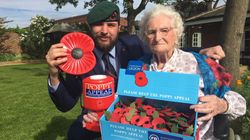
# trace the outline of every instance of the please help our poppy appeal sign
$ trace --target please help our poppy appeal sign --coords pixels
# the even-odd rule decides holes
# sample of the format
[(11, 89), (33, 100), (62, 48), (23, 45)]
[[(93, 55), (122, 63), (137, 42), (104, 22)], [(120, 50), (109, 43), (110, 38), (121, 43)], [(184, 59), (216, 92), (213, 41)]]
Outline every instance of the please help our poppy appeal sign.
[[(121, 68), (119, 74), (118, 88), (117, 92), (118, 96), (105, 113), (100, 119), (102, 140), (176, 140), (194, 140), (196, 133), (197, 113), (189, 109), (190, 105), (197, 104), (198, 100), (199, 79), (199, 75), (189, 74), (184, 74), (164, 72), (156, 72), (139, 70), (137, 65), (135, 70), (129, 66), (127, 70)], [(137, 71), (135, 72), (128, 72), (129, 69)]]

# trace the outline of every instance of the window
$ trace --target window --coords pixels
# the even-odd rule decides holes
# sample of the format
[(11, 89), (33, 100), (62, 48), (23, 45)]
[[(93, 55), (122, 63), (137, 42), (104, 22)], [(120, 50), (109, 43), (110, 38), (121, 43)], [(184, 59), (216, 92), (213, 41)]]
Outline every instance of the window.
[(245, 45), (243, 49), (244, 53), (244, 55), (250, 55), (250, 31), (245, 31), (245, 42), (244, 43)]
[(181, 38), (180, 42), (179, 46), (180, 44), (180, 48), (184, 48), (186, 46), (185, 41), (186, 43), (185, 33), (183, 33)]
[(192, 47), (201, 47), (201, 33), (195, 32), (194, 34), (193, 32), (192, 39)]

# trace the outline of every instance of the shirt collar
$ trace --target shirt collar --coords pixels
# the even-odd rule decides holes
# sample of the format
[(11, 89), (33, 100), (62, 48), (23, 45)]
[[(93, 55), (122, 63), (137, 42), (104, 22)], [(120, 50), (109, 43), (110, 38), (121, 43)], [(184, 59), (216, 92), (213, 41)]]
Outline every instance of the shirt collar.
[(114, 58), (115, 58), (116, 54), (116, 48), (115, 45), (109, 53), (110, 56)]
[[(95, 51), (96, 55), (99, 59), (102, 59), (103, 54), (104, 54), (101, 50), (97, 49), (93, 50)], [(113, 58), (115, 58), (116, 54), (116, 47), (114, 46), (109, 53), (109, 56)]]
[(150, 70), (156, 71), (160, 71), (164, 70), (164, 68), (168, 65), (173, 63), (174, 65), (176, 63), (175, 60), (178, 54), (178, 49), (175, 48), (173, 54), (170, 59), (166, 62), (163, 69), (162, 70), (158, 70), (157, 65), (156, 59), (153, 54), (153, 57), (151, 61)]

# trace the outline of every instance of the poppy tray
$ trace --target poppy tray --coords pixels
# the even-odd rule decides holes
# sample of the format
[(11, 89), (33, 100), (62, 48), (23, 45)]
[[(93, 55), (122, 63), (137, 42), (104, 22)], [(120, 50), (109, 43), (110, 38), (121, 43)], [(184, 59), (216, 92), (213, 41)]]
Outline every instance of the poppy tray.
[(199, 79), (199, 75), (191, 74), (184, 74), (164, 72), (138, 71), (134, 73), (132, 72), (126, 72), (126, 69), (120, 69), (117, 93), (118, 96), (105, 113), (100, 119), (102, 138), (102, 140), (165, 140), (169, 139), (178, 140), (194, 140), (195, 138), (197, 121), (197, 113), (189, 109), (189, 106), (193, 104), (197, 104), (198, 100)]

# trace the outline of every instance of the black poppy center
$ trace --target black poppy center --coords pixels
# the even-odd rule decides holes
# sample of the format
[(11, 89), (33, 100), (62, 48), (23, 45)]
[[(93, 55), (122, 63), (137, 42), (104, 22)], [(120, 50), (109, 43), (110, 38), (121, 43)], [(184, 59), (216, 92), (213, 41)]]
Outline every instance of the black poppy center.
[(74, 48), (71, 53), (71, 54), (74, 59), (78, 59), (82, 58), (83, 54), (83, 51), (79, 48)]

